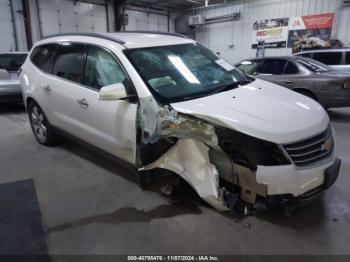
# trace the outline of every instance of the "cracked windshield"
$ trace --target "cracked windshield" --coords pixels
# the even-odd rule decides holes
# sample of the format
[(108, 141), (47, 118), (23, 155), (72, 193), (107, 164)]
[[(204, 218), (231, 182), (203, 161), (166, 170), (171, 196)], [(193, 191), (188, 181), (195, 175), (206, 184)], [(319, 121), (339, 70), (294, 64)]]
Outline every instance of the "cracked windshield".
[(232, 66), (207, 49), (197, 44), (187, 44), (183, 45), (178, 45), (129, 50), (126, 51), (127, 55), (142, 77), (152, 92), (160, 99), (164, 101), (171, 102), (191, 99), (219, 91), (223, 87), (246, 80), (246, 76), (237, 70)]

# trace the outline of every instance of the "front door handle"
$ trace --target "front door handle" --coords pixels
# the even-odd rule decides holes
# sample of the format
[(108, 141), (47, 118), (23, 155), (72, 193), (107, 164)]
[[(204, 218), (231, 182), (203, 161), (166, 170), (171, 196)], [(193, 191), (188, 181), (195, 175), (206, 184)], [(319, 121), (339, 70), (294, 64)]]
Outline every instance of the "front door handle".
[(89, 105), (86, 99), (84, 98), (80, 99), (77, 100), (78, 104), (79, 104), (83, 107), (88, 107)]

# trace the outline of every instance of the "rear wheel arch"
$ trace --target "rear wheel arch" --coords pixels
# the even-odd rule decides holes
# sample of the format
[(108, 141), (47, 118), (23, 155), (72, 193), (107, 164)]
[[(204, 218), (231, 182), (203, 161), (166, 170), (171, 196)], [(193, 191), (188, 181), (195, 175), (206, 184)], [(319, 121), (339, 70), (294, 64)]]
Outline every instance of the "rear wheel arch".
[(28, 97), (26, 100), (26, 106), (28, 109), (29, 104), (33, 102), (37, 104), (38, 104), (32, 97)]
[(27, 104), (27, 110), (30, 122), (31, 127), (34, 135), (36, 139), (40, 144), (48, 146), (53, 146), (56, 144), (57, 140), (57, 136), (54, 131), (54, 129), (49, 122), (44, 112), (38, 103), (32, 98), (28, 98), (26, 102)]

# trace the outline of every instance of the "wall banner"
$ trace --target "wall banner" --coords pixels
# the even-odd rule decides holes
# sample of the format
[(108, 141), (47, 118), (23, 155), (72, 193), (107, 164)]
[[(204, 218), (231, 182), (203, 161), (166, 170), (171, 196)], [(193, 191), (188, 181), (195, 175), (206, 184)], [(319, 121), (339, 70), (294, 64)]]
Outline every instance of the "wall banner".
[(290, 20), (288, 39), (288, 48), (293, 48), (293, 53), (299, 52), (303, 49), (312, 48), (327, 48), (331, 47), (330, 41), (332, 28), (335, 14), (333, 13), (325, 13), (327, 14), (311, 15), (310, 16), (292, 17)]
[(275, 19), (271, 19), (259, 20), (255, 21), (253, 25), (253, 29), (252, 48), (256, 49), (259, 41), (265, 41), (265, 48), (279, 48), (286, 47), (288, 36), (288, 28), (289, 18), (277, 18)]

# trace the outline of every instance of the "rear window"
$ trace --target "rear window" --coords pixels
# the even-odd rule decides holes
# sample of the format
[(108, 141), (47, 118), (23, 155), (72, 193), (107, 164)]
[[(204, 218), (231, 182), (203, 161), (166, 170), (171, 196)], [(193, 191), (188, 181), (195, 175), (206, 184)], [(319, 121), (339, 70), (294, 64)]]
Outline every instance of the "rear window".
[(314, 53), (313, 59), (317, 60), (327, 65), (340, 65), (341, 63), (342, 56), (342, 52), (320, 52), (318, 53)]
[(8, 71), (18, 71), (20, 67), (21, 67), (25, 60), (27, 55), (25, 54), (3, 54), (1, 55), (0, 56), (0, 69), (4, 69)]
[(302, 58), (298, 58), (297, 61), (298, 62), (309, 70), (315, 72), (326, 72), (330, 70), (330, 68), (326, 65), (317, 61), (312, 59)]
[(346, 52), (346, 64), (349, 65), (350, 65), (350, 51), (348, 52)]
[(46, 44), (48, 45), (44, 45), (36, 47), (33, 52), (31, 56), (31, 60), (33, 63), (35, 65), (42, 70), (46, 72), (50, 73), (52, 65), (53, 56), (57, 47), (57, 44)]
[(299, 71), (296, 65), (293, 63), (289, 61), (288, 60), (287, 65), (283, 73), (284, 74), (295, 74), (299, 73)]

